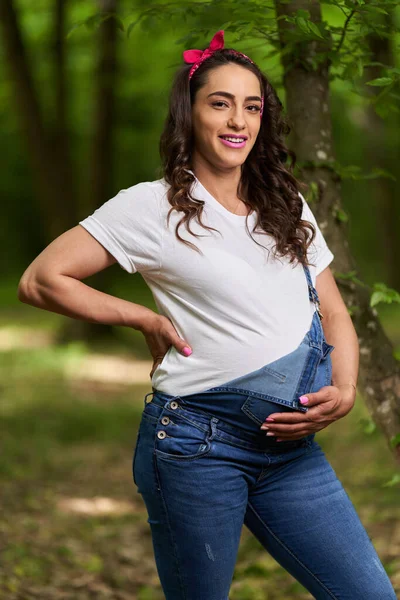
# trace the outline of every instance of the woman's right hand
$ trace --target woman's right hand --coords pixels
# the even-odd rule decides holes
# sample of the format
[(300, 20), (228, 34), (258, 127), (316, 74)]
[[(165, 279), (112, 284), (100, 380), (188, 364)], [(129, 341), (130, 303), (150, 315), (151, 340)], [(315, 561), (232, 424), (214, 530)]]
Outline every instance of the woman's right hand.
[[(153, 360), (153, 366), (149, 375), (151, 379), (156, 369), (163, 359), (170, 347), (174, 346), (179, 352), (185, 356), (189, 356), (192, 352), (190, 347), (186, 341), (181, 339), (177, 333), (171, 321), (166, 317), (157, 313), (153, 313), (151, 317), (141, 329), (152, 356)], [(183, 352), (186, 347), (187, 351)]]

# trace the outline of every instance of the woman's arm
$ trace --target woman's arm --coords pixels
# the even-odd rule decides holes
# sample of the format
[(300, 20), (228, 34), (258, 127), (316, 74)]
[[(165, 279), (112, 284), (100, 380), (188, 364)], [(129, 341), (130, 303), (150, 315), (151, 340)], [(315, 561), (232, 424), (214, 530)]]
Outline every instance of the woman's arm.
[(76, 319), (97, 323), (130, 327), (142, 331), (157, 316), (155, 312), (143, 306), (113, 296), (94, 289), (80, 281), (114, 264), (116, 260), (102, 245), (81, 226), (77, 225), (61, 235), (48, 245), (27, 268), (20, 281), (18, 288), (18, 298), (22, 302)]
[(329, 266), (316, 277), (316, 288), (320, 301), (323, 316), (322, 323), (324, 332), (327, 342), (335, 347), (331, 354), (332, 366), (332, 385), (340, 388), (345, 402), (352, 406), (355, 400), (359, 365), (359, 347), (358, 336)]

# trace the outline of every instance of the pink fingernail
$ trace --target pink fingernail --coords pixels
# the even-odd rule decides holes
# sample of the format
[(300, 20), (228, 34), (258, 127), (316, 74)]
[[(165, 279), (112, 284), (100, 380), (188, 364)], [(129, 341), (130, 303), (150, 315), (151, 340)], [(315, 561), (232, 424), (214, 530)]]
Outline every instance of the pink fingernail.
[(306, 396), (302, 396), (299, 398), (301, 403), (303, 404), (307, 404), (309, 400)]
[(264, 420), (266, 421), (273, 421), (276, 419), (274, 419), (270, 417), (269, 417)]
[(185, 346), (187, 347), (184, 347), (182, 351), (185, 356), (187, 356), (191, 355), (192, 351), (189, 347)]

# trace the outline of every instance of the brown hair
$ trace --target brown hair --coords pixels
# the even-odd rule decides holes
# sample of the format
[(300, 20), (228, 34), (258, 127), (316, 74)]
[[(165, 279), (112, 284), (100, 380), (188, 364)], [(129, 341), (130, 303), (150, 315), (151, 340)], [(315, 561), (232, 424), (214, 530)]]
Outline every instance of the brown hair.
[[(196, 246), (179, 235), (178, 228), (182, 223), (190, 233), (198, 237), (190, 228), (190, 220), (196, 216), (200, 225), (206, 229), (215, 229), (204, 224), (201, 220), (204, 203), (191, 197), (190, 189), (196, 178), (186, 170), (192, 168), (191, 155), (193, 146), (192, 119), (191, 108), (198, 90), (206, 84), (208, 72), (223, 65), (235, 63), (253, 72), (259, 80), (264, 97), (264, 107), (260, 129), (255, 143), (242, 168), (241, 180), (239, 185), (238, 196), (245, 204), (255, 210), (257, 218), (255, 228), (272, 236), (276, 242), (274, 255), (290, 255), (290, 263), (297, 259), (308, 266), (307, 249), (314, 239), (316, 232), (312, 223), (301, 219), (303, 201), (298, 194), (298, 188), (306, 185), (299, 182), (292, 173), (296, 160), (296, 154), (287, 148), (283, 138), (292, 130), (282, 114), (283, 106), (271, 84), (258, 67), (245, 58), (231, 53), (229, 47), (217, 51), (200, 65), (189, 82), (188, 74), (192, 65), (184, 64), (176, 72), (169, 98), (169, 107), (159, 146), (162, 163), (163, 177), (169, 185), (167, 196), (171, 208), (168, 213), (168, 223), (172, 210), (182, 211), (183, 215), (176, 227), (176, 238), (197, 250)], [(286, 168), (285, 163), (289, 155), (293, 162)]]

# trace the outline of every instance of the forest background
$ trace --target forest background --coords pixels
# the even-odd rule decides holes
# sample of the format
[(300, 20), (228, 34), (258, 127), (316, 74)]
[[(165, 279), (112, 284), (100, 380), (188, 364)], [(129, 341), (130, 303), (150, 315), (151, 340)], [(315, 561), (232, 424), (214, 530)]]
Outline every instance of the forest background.
[[(140, 0), (2, 0), (0, 7), (0, 193), (2, 201), (0, 308), (1, 480), (0, 565), (0, 596), (11, 600), (71, 598), (162, 599), (144, 506), (131, 480), (131, 460), (152, 361), (143, 336), (134, 330), (83, 323), (21, 303), (16, 296), (21, 274), (45, 246), (123, 188), (159, 178), (158, 142), (165, 116), (170, 82), (186, 48), (204, 48), (217, 30), (224, 29), (226, 44), (249, 55), (262, 67), (276, 89), (294, 124), (288, 145), (298, 152), (299, 176), (311, 185), (307, 198), (335, 255), (332, 266), (344, 297), (363, 289), (363, 301), (348, 304), (362, 342), (369, 330), (376, 344), (361, 344), (361, 383), (354, 410), (345, 418), (319, 433), (318, 439), (352, 499), (396, 589), (400, 590), (399, 448), (400, 269), (400, 217), (398, 167), (400, 161), (399, 46), (400, 7), (394, 2), (334, 1), (238, 2), (222, 0), (148, 3)], [(312, 598), (304, 589), (269, 556), (244, 528), (231, 594), (233, 600)], [(308, 72), (301, 64), (304, 85), (294, 88), (284, 71), (294, 65), (295, 50), (307, 49), (310, 72), (317, 70), (329, 36), (332, 41), (329, 70), (323, 73), (329, 94), (329, 115), (334, 161), (320, 153), (313, 161), (305, 143), (316, 136), (304, 110), (292, 110), (309, 99)], [(139, 274), (132, 277), (116, 265), (84, 282), (113, 295), (156, 309), (150, 292)], [(383, 378), (367, 376), (382, 364), (391, 372)], [(290, 26), (291, 37), (284, 38), (283, 24)], [(345, 270), (349, 254), (356, 269)], [(373, 384), (380, 379), (379, 399)]]

